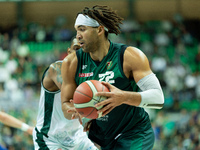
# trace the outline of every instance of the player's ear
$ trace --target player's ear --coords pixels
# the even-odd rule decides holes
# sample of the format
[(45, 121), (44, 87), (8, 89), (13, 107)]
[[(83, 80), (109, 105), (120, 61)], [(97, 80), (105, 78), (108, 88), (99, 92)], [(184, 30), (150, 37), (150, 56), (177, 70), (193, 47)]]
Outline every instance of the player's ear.
[(98, 33), (99, 35), (104, 33), (104, 26), (101, 26), (101, 24), (98, 28)]

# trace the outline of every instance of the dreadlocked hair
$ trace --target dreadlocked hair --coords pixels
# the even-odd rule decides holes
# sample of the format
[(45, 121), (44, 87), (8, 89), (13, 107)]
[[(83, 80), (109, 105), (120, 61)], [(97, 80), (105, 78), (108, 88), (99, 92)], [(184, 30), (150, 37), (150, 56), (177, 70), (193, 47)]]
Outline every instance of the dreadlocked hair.
[(102, 25), (108, 29), (107, 36), (108, 34), (109, 33), (115, 33), (117, 35), (121, 33), (120, 28), (120, 24), (122, 24), (122, 22), (123, 18), (117, 15), (116, 11), (114, 11), (110, 8), (107, 6), (102, 6), (96, 5), (91, 8), (85, 7), (82, 12), (77, 13), (80, 14), (86, 15), (94, 19), (101, 25)]

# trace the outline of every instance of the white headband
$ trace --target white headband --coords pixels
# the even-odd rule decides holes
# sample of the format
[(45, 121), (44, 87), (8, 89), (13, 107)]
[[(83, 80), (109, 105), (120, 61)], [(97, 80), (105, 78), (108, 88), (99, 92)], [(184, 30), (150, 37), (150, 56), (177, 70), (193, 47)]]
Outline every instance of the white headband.
[(80, 14), (77, 16), (75, 23), (75, 27), (77, 25), (84, 25), (86, 26), (97, 27), (101, 25), (95, 20), (86, 15)]
[[(89, 17), (89, 16), (81, 14), (79, 14), (76, 19), (75, 24), (74, 26), (79, 25), (84, 25), (86, 26), (97, 27), (101, 25), (94, 19)], [(107, 31), (109, 30), (105, 27), (103, 28)]]

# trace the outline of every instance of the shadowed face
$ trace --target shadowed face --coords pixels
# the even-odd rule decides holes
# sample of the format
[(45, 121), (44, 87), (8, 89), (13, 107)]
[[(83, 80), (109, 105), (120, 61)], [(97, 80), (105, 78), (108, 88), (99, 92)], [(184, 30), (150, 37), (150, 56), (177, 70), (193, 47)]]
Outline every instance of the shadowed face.
[(80, 44), (76, 38), (75, 38), (71, 44), (71, 45), (70, 49), (69, 47), (67, 51), (69, 55), (70, 53), (71, 55), (71, 53), (76, 51), (77, 50), (81, 48), (80, 45)]

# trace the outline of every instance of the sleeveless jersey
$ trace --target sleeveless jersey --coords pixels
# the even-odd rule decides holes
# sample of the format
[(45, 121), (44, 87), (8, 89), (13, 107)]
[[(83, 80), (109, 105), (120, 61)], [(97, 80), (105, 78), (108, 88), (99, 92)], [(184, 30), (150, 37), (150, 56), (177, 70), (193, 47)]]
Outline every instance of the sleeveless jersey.
[[(44, 88), (43, 84), (41, 84), (41, 93), (38, 112), (36, 128), (35, 127), (36, 133), (36, 139), (34, 139), (41, 148), (44, 149), (47, 147), (45, 143), (49, 143), (51, 141), (52, 143), (56, 143), (62, 147), (73, 147), (80, 143), (82, 139), (87, 138), (87, 134), (83, 132), (83, 128), (80, 124), (78, 120), (78, 119), (73, 120), (69, 120), (65, 118), (63, 112), (62, 113), (61, 98), (61, 91), (51, 92)], [(44, 74), (43, 77), (44, 79)]]
[[(108, 82), (113, 85), (122, 90), (129, 91), (138, 91), (138, 87), (133, 79), (128, 79), (125, 75), (123, 71), (123, 58), (124, 52), (127, 46), (123, 44), (113, 43), (110, 40), (110, 47), (108, 53), (99, 64), (95, 63), (91, 58), (89, 53), (84, 53), (80, 48), (76, 53), (78, 59), (78, 63), (75, 80), (78, 85), (87, 80), (96, 80)], [(123, 104), (116, 107), (108, 114), (103, 117), (93, 120), (89, 133), (89, 137), (91, 140), (104, 147), (117, 138), (122, 134), (126, 134), (126, 136), (130, 136), (142, 130), (146, 130), (151, 128), (150, 120), (148, 115), (143, 108)]]

